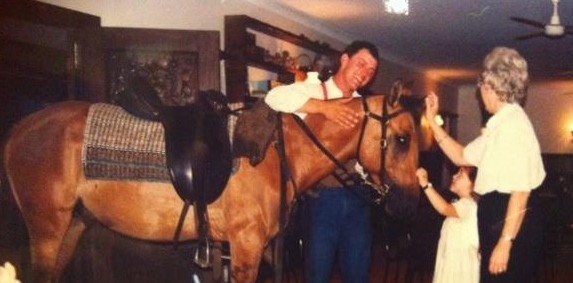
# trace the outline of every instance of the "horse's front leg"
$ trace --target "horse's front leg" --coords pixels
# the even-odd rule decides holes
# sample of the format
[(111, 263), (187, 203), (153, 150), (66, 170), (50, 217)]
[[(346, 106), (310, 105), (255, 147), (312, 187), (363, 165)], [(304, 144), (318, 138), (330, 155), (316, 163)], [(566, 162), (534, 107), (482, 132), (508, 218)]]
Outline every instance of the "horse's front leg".
[[(233, 282), (240, 283), (248, 283), (255, 282), (258, 274), (258, 270), (267, 240), (260, 231), (262, 229), (255, 227), (246, 227), (235, 233), (229, 233), (229, 240), (231, 252), (231, 269)], [(257, 226), (255, 224), (251, 226)]]

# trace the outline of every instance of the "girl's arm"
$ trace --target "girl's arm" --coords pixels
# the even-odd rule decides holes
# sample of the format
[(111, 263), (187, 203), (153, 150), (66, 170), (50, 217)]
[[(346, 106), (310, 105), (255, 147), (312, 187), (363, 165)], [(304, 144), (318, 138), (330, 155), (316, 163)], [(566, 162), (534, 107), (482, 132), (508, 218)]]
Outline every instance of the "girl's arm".
[[(443, 198), (431, 185), (423, 190), (425, 194), (436, 211), (440, 214), (447, 217), (458, 217), (456, 210), (452, 204), (443, 199)], [(432, 183), (427, 183), (430, 184)]]
[(444, 216), (449, 217), (458, 217), (457, 211), (453, 205), (445, 200), (443, 198), (434, 188), (432, 184), (428, 180), (427, 170), (421, 168), (417, 170), (416, 174), (418, 178), (419, 183), (423, 191), (427, 197), (431, 204), (438, 213)]

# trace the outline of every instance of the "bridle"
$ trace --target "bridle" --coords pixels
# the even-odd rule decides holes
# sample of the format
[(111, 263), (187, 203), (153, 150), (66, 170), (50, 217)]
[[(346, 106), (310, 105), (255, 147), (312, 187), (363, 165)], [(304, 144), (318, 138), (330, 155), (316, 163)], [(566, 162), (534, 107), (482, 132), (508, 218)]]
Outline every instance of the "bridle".
[(301, 118), (295, 114), (292, 115), (297, 123), (312, 141), (337, 167), (333, 173), (333, 175), (342, 185), (346, 186), (350, 184), (362, 183), (371, 187), (376, 191), (378, 195), (374, 201), (377, 203), (381, 203), (389, 192), (391, 185), (386, 177), (385, 166), (386, 151), (388, 147), (388, 125), (389, 121), (404, 113), (410, 112), (405, 108), (389, 113), (387, 102), (382, 102), (383, 106), (381, 116), (370, 111), (366, 98), (362, 96), (362, 106), (365, 113), (360, 132), (356, 155), (357, 160), (360, 162), (360, 150), (362, 146), (368, 120), (373, 119), (381, 123), (381, 136), (380, 145), (381, 149), (380, 158), (380, 185), (367, 178), (361, 178), (364, 180), (357, 180), (340, 161), (336, 159), (333, 154), (328, 151), (316, 137)]
[(365, 184), (369, 185), (376, 191), (378, 195), (374, 202), (381, 203), (385, 198), (393, 185), (387, 181), (385, 166), (386, 162), (386, 152), (388, 148), (388, 125), (391, 120), (405, 113), (409, 113), (409, 110), (402, 108), (389, 114), (388, 103), (385, 101), (382, 102), (382, 111), (381, 116), (370, 111), (366, 98), (362, 96), (362, 103), (365, 117), (362, 123), (360, 135), (357, 148), (356, 157), (358, 161), (362, 164), (360, 156), (360, 150), (363, 142), (365, 130), (368, 122), (371, 118), (377, 121), (381, 124), (380, 157), (380, 170), (379, 175), (380, 185), (370, 180), (366, 179)]

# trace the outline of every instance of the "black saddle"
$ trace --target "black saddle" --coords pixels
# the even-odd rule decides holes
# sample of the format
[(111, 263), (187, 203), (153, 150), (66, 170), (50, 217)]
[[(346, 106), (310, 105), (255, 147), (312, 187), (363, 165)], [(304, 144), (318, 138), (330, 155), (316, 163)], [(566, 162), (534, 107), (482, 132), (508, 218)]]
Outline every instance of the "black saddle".
[(230, 112), (227, 106), (225, 96), (217, 91), (201, 91), (198, 96), (193, 98), (191, 104), (183, 106), (167, 106), (162, 103), (149, 80), (141, 76), (134, 76), (118, 102), (124, 109), (139, 118), (161, 122), (165, 131), (166, 161), (172, 182), (178, 194), (182, 199), (191, 203), (197, 201), (209, 204), (218, 198), (226, 186), (232, 167), (232, 158), (231, 148), (227, 126), (227, 116)]
[(160, 121), (164, 127), (165, 135), (166, 164), (173, 184), (177, 194), (183, 199), (184, 205), (176, 228), (173, 245), (177, 247), (182, 228), (189, 206), (193, 205), (199, 237), (199, 245), (195, 252), (194, 262), (204, 268), (211, 267), (220, 272), (214, 272), (218, 278), (222, 273), (221, 248), (214, 248), (210, 235), (210, 227), (207, 206), (218, 198), (225, 188), (232, 169), (232, 159), (231, 146), (227, 126), (228, 116), (231, 112), (227, 105), (227, 101), (224, 95), (217, 91), (200, 91), (196, 96), (191, 98), (189, 105), (181, 106), (168, 106), (164, 105), (149, 80), (141, 76), (134, 76), (123, 94), (125, 98), (120, 100), (127, 111), (141, 118), (151, 120)]
[(211, 203), (219, 197), (226, 185), (232, 168), (232, 156), (226, 121), (212, 110), (205, 99), (200, 99), (191, 106), (173, 106), (164, 108), (161, 112), (160, 117), (165, 130), (166, 158), (169, 171), (173, 184), (179, 196), (184, 200)]

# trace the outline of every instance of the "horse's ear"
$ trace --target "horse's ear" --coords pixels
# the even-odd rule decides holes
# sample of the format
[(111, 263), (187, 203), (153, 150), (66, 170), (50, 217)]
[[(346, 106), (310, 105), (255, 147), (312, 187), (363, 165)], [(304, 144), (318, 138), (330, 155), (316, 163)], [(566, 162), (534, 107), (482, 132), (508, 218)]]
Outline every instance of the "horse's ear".
[(395, 106), (399, 100), (400, 96), (402, 96), (404, 91), (404, 83), (402, 79), (397, 79), (393, 84), (389, 95), (387, 100), (386, 101), (389, 106)]

